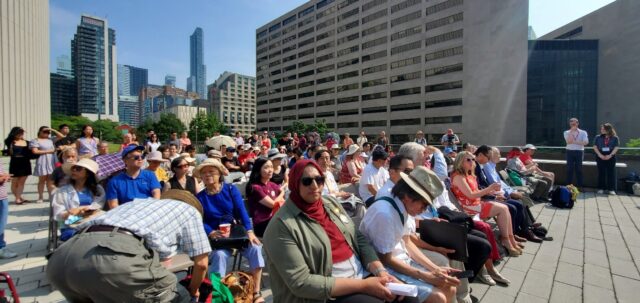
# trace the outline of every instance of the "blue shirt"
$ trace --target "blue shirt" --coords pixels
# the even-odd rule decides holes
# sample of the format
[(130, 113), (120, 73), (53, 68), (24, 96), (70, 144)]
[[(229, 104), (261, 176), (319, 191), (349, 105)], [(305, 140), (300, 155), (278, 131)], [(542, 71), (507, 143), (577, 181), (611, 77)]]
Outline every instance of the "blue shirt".
[(594, 140), (594, 144), (603, 155), (608, 155), (612, 153), (615, 148), (619, 146), (619, 140), (617, 136), (613, 136), (606, 140), (604, 139), (607, 139), (605, 135), (597, 135)]
[(492, 162), (485, 163), (482, 169), (485, 173), (486, 178), (489, 184), (500, 182), (502, 190), (504, 191), (506, 197), (508, 198), (510, 195), (514, 190), (501, 179), (497, 171), (496, 170), (496, 164)]
[(146, 170), (141, 170), (139, 174), (135, 179), (127, 175), (126, 172), (122, 172), (111, 179), (107, 185), (106, 196), (106, 201), (117, 199), (120, 205), (126, 203), (138, 198), (142, 199), (152, 197), (152, 191), (155, 189), (160, 189), (160, 184), (156, 176), (153, 172)]
[(443, 153), (437, 151), (433, 153), (432, 157), (434, 157), (433, 167), (431, 168), (434, 173), (438, 176), (441, 181), (443, 181), (448, 178), (448, 170), (446, 161)]
[(205, 189), (199, 192), (196, 196), (202, 205), (204, 214), (203, 216), (204, 224), (204, 229), (207, 235), (216, 230), (220, 224), (231, 223), (235, 220), (241, 222), (247, 231), (252, 230), (252, 225), (245, 206), (244, 201), (239, 190), (234, 185), (228, 184), (223, 184), (221, 191), (214, 195), (209, 195)]
[(93, 201), (93, 197), (91, 193), (88, 189), (85, 188), (83, 191), (79, 192), (77, 192), (79, 200), (80, 206), (86, 206), (91, 205), (91, 204)]

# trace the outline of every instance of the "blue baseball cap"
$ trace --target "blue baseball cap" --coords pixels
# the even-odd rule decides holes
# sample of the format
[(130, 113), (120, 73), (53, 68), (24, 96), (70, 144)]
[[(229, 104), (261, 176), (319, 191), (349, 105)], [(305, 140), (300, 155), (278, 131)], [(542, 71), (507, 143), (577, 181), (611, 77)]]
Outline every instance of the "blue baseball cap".
[(144, 151), (144, 146), (134, 144), (130, 144), (122, 150), (122, 158), (124, 158), (130, 153), (133, 151)]

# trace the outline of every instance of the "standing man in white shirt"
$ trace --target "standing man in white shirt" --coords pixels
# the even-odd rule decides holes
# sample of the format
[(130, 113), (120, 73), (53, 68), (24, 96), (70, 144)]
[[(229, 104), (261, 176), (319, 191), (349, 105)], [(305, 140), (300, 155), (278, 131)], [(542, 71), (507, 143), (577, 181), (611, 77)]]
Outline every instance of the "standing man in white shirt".
[[(367, 138), (365, 133), (364, 130), (362, 130), (359, 135), (359, 136), (356, 141), (357, 141), (356, 143), (362, 148), (364, 144), (364, 143), (368, 142), (368, 138)], [(347, 148), (349, 147), (344, 147)]]
[(378, 191), (385, 183), (389, 178), (389, 174), (384, 165), (388, 157), (387, 153), (381, 150), (377, 150), (372, 153), (372, 161), (368, 164), (365, 167), (362, 174), (359, 185), (359, 190), (360, 198), (364, 201), (366, 206), (369, 207), (373, 202)]
[(582, 164), (584, 157), (584, 146), (589, 143), (588, 135), (586, 131), (578, 128), (579, 122), (577, 118), (571, 118), (569, 121), (570, 128), (564, 132), (564, 138), (567, 144), (566, 146), (567, 172), (566, 184), (572, 184), (574, 171), (576, 176), (578, 189), (583, 187), (583, 181)]

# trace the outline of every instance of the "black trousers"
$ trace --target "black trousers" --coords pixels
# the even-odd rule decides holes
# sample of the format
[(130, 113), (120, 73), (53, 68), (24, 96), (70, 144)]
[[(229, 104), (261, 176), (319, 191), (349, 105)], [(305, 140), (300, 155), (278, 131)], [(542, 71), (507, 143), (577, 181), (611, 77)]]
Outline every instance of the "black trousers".
[[(467, 247), (469, 256), (467, 262), (465, 262), (465, 269), (469, 270), (473, 270), (474, 276), (479, 273), (479, 272), (484, 265), (486, 261), (489, 257), (491, 250), (491, 245), (483, 232), (476, 230), (471, 230), (467, 236)], [(469, 282), (472, 282), (473, 278), (469, 278)]]
[(603, 160), (597, 157), (596, 161), (598, 172), (598, 189), (609, 191), (615, 191), (617, 186), (616, 171), (616, 160), (615, 156), (608, 160)]

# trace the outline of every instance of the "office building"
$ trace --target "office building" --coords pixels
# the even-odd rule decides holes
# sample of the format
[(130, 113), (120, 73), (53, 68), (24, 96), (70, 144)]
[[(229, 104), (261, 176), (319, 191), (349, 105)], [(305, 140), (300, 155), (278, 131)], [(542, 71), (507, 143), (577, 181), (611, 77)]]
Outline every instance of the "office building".
[(148, 116), (154, 121), (159, 121), (162, 114), (173, 114), (188, 128), (191, 121), (196, 117), (198, 113), (207, 114), (206, 108), (189, 105), (185, 105), (177, 104), (152, 113)]
[(62, 75), (69, 77), (73, 77), (73, 73), (71, 65), (71, 60), (69, 56), (65, 55), (61, 55), (57, 57), (56, 58), (56, 73)]
[[(200, 99), (199, 95), (194, 92), (190, 92), (182, 89), (167, 85), (162, 86), (154, 85), (148, 85), (142, 89), (139, 98), (140, 113), (139, 118), (140, 123), (147, 119), (157, 117), (159, 120), (159, 114), (154, 116), (155, 113), (161, 113), (168, 112), (168, 109), (175, 106), (185, 106), (194, 107), (194, 100)], [(190, 111), (186, 109), (174, 110), (181, 112), (179, 113), (185, 117), (189, 115)], [(200, 108), (203, 110), (206, 112), (206, 108)], [(187, 122), (185, 126), (189, 126)]]
[(75, 78), (66, 75), (55, 73), (50, 73), (50, 87), (51, 113), (72, 116), (78, 115), (77, 98), (77, 90)]
[(208, 87), (209, 95), (209, 99), (212, 107), (211, 112), (215, 113), (222, 122), (233, 132), (238, 131), (244, 134), (248, 134), (256, 129), (256, 107), (255, 78), (253, 77), (225, 71), (215, 82)]
[(190, 76), (187, 80), (187, 90), (195, 92), (203, 98), (207, 99), (206, 90), (206, 67), (204, 64), (204, 45), (203, 47), (204, 39), (203, 31), (199, 26), (190, 37)]
[(176, 76), (174, 75), (166, 75), (165, 78), (165, 85), (174, 86), (175, 88), (176, 84)]
[(98, 18), (82, 14), (81, 23), (77, 26), (77, 30), (71, 43), (72, 53), (72, 66), (77, 84), (78, 110), (79, 114), (92, 120), (103, 119), (118, 121), (118, 88), (115, 31), (109, 27), (106, 19)]
[[(637, 119), (640, 115), (640, 104), (637, 100), (640, 93), (637, 82), (640, 77), (640, 45), (640, 1), (632, 0), (617, 0), (593, 12), (567, 24), (539, 38), (539, 40), (598, 40), (597, 97), (597, 107), (596, 127), (606, 122), (612, 123), (616, 129), (623, 145), (631, 138), (637, 138), (639, 133)], [(566, 83), (566, 89), (574, 89), (571, 83)], [(596, 134), (590, 132), (591, 141)], [(582, 121), (585, 118), (579, 115), (576, 117)]]
[(51, 121), (50, 80), (49, 17), (49, 1), (44, 1), (2, 0), (0, 4), (0, 64), (2, 72), (0, 74), (0, 132), (5, 137), (13, 127), (20, 126), (26, 130), (25, 138), (35, 138), (38, 128), (43, 125), (49, 125)]
[(573, 117), (580, 117), (580, 127), (593, 135), (598, 130), (596, 117), (597, 111), (598, 65), (598, 40), (530, 40), (529, 45), (529, 60), (527, 74), (527, 142), (545, 146), (561, 146), (565, 144), (562, 134), (568, 127), (568, 118)]
[(132, 96), (137, 96), (140, 92), (140, 90), (148, 84), (148, 70), (143, 68), (136, 67), (128, 65), (124, 65), (118, 64), (118, 95)]
[(370, 135), (383, 130), (390, 134), (391, 143), (402, 143), (413, 138), (417, 130), (424, 130), (430, 142), (437, 142), (448, 127), (454, 129), (462, 140), (497, 145), (524, 144), (526, 112), (526, 75), (528, 20), (528, 1), (508, 0), (474, 1), (452, 0), (361, 1), (349, 0), (321, 0), (308, 2), (257, 29), (256, 36), (257, 125), (259, 129), (283, 131), (296, 120), (311, 124), (316, 119), (324, 119), (329, 127), (354, 134), (363, 129)]
[(133, 96), (120, 95), (118, 105), (118, 113), (119, 119), (121, 124), (125, 124), (136, 128), (139, 124), (140, 119), (139, 116), (139, 98), (137, 95)]
[(528, 40), (533, 40), (537, 39), (537, 36), (532, 26), (529, 26), (528, 29)]

